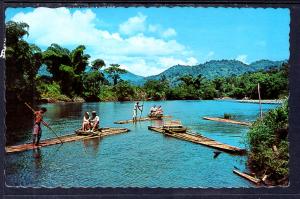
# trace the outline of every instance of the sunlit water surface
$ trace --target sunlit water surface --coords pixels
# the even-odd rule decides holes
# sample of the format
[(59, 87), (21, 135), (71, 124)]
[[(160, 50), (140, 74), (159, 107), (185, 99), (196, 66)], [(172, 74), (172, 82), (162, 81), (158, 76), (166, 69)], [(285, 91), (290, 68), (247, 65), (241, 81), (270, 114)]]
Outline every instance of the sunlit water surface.
[[(234, 156), (223, 152), (214, 160), (213, 155), (214, 149), (169, 137), (147, 130), (148, 125), (159, 125), (160, 121), (151, 121), (121, 125), (113, 124), (113, 121), (131, 119), (133, 102), (102, 102), (100, 103), (88, 103), (78, 104), (74, 103), (56, 104), (46, 104), (48, 111), (45, 116), (45, 121), (49, 122), (54, 130), (60, 135), (69, 134), (80, 127), (82, 116), (85, 111), (96, 110), (100, 115), (102, 127), (125, 127), (131, 129), (129, 133), (120, 134), (107, 137), (69, 143), (41, 148), (39, 151), (29, 151), (6, 155), (6, 184), (10, 186), (49, 187), (179, 187), (252, 187), (251, 183), (232, 173), (234, 167), (243, 170), (247, 170), (246, 165), (247, 156)], [(234, 114), (236, 120), (251, 121), (258, 117), (259, 108), (257, 104), (240, 103), (232, 101), (224, 101), (212, 100), (210, 101), (172, 101), (144, 102), (144, 116), (153, 104), (162, 105), (166, 114), (171, 116), (193, 131), (227, 144), (243, 148), (247, 147), (246, 140), (247, 127), (231, 124), (203, 120), (202, 116), (222, 117), (224, 113)], [(55, 136), (44, 127), (42, 139)], [(22, 142), (31, 141), (31, 129), (23, 129), (28, 132), (28, 138)], [(278, 105), (263, 105), (264, 112)]]

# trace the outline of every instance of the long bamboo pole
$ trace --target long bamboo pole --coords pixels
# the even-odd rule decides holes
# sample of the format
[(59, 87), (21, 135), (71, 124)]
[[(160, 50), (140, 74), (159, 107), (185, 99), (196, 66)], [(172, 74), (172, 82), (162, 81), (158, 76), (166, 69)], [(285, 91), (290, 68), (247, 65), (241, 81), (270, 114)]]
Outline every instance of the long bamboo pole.
[[(59, 137), (51, 127), (47, 125), (44, 125), (48, 128), (49, 128), (52, 133), (56, 136), (59, 141), (60, 139), (61, 144), (63, 144), (62, 140), (59, 138)], [(34, 114), (35, 110), (26, 102), (25, 103), (25, 104)], [(45, 124), (45, 123), (42, 119), (43, 124)]]
[(261, 119), (262, 117), (262, 109), (261, 98), (260, 89), (260, 85), (258, 82), (258, 90), (259, 102), (260, 116)]

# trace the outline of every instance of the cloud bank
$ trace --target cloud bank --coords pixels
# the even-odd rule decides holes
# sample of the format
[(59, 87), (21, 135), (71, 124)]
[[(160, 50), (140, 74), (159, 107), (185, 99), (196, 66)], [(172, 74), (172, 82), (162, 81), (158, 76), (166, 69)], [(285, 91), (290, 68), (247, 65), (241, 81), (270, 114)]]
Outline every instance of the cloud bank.
[[(21, 12), (15, 15), (11, 20), (26, 23), (30, 25), (28, 41), (36, 44), (44, 49), (53, 43), (56, 43), (64, 47), (71, 48), (82, 44), (87, 47), (87, 53), (91, 55), (91, 61), (98, 58), (104, 59), (107, 64), (118, 63), (124, 68), (138, 75), (147, 76), (158, 74), (173, 65), (177, 64), (188, 65), (192, 65), (198, 63), (197, 59), (193, 56), (193, 52), (184, 45), (172, 38), (178, 34), (175, 29), (170, 27), (166, 28), (159, 24), (147, 24), (147, 17), (141, 13), (137, 13), (137, 15), (129, 18), (125, 21), (118, 25), (118, 31), (114, 32), (110, 32), (104, 28), (98, 27), (96, 14), (91, 9), (76, 10), (73, 12), (66, 8), (59, 8), (55, 9), (39, 7), (30, 12), (26, 13)], [(149, 33), (156, 33), (150, 36)]]

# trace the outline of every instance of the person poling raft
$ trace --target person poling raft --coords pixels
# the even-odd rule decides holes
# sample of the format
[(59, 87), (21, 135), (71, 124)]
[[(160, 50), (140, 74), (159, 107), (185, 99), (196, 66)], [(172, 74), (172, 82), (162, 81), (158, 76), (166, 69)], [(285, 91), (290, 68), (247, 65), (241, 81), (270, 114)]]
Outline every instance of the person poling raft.
[(33, 113), (35, 117), (34, 119), (33, 134), (33, 140), (32, 145), (34, 146), (38, 146), (40, 141), (41, 136), (42, 134), (41, 123), (45, 126), (50, 129), (51, 132), (55, 134), (56, 138), (57, 137), (61, 144), (63, 144), (63, 142), (59, 138), (55, 132), (49, 125), (49, 124), (44, 121), (43, 120), (43, 116), (46, 111), (47, 113), (47, 109), (43, 107), (38, 111), (35, 111), (29, 104), (25, 102), (25, 104)]
[(138, 109), (141, 113), (142, 114), (143, 109), (143, 105), (139, 105), (139, 101), (137, 101), (134, 105), (133, 111), (133, 115), (132, 119), (135, 123), (137, 121), (137, 117)]
[(43, 107), (38, 111), (34, 111), (34, 118), (33, 135), (33, 140), (32, 144), (36, 146), (40, 145), (39, 144), (42, 133), (42, 131), (41, 124), (42, 124), (47, 127), (49, 127), (48, 122), (47, 124), (44, 120), (43, 122), (43, 116), (47, 111), (47, 109)]
[[(161, 107), (162, 106), (156, 107), (156, 105), (152, 106), (149, 113), (147, 117), (142, 117), (143, 105), (139, 105), (139, 104), (138, 100), (134, 105), (133, 112), (133, 118), (129, 120), (123, 120), (113, 122), (116, 124), (121, 124), (134, 123), (138, 121), (147, 121), (156, 120), (160, 120), (164, 118), (170, 118), (173, 116), (163, 115), (163, 111)], [(141, 113), (141, 116), (138, 118), (137, 119), (138, 111), (139, 109)]]

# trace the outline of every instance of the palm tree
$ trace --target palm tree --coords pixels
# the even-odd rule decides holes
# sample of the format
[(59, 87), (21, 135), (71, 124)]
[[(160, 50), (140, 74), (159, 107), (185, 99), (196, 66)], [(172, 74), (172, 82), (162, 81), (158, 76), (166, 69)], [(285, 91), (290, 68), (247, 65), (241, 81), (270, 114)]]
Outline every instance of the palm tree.
[(120, 74), (123, 74), (127, 72), (126, 70), (119, 68), (121, 66), (118, 64), (110, 64), (110, 67), (106, 69), (105, 68), (105, 72), (107, 72), (109, 76), (113, 81), (114, 85), (116, 85), (117, 84), (119, 79), (120, 79)]
[(101, 59), (97, 59), (93, 61), (92, 64), (92, 69), (95, 70), (102, 70), (100, 69), (106, 65), (104, 61)]

